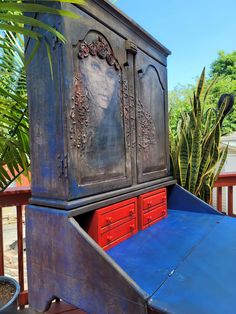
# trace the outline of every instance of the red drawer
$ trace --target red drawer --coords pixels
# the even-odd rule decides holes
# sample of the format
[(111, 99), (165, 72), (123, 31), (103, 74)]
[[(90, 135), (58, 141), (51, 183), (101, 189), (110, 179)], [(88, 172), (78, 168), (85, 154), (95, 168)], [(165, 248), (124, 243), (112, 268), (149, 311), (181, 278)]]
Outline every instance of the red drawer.
[(161, 188), (163, 189), (156, 190), (139, 196), (138, 200), (139, 218), (138, 216), (139, 224), (139, 230), (142, 230), (155, 223), (163, 218), (167, 217), (167, 207), (166, 188)]
[(137, 198), (133, 198), (128, 200), (111, 205), (97, 210), (92, 213), (90, 217), (86, 223), (83, 227), (92, 238), (102, 247), (107, 249), (117, 244), (131, 236), (132, 234), (136, 233), (138, 229), (137, 212)]
[(141, 206), (143, 210), (146, 209), (147, 209), (160, 204), (165, 204), (166, 202), (166, 193), (165, 189), (160, 189), (162, 190), (155, 191), (148, 193), (145, 194), (140, 196), (142, 201), (142, 206)]
[(165, 218), (167, 215), (167, 211), (165, 206), (159, 206), (161, 207), (156, 207), (153, 209), (144, 213), (143, 214), (143, 219), (142, 224), (143, 226), (142, 230), (143, 229), (155, 223), (163, 218)]
[(128, 238), (134, 234), (138, 232), (137, 223), (137, 219), (133, 219), (126, 222), (115, 228), (105, 232), (101, 235), (101, 240), (100, 244), (104, 249), (108, 249)]
[(101, 226), (102, 228), (108, 226), (109, 226), (117, 222), (127, 218), (133, 218), (137, 213), (137, 209), (136, 202), (131, 202), (133, 203), (123, 206), (125, 205), (122, 205), (118, 208), (116, 209), (112, 208), (112, 210), (107, 208), (101, 209), (99, 214), (100, 216), (100, 220)]

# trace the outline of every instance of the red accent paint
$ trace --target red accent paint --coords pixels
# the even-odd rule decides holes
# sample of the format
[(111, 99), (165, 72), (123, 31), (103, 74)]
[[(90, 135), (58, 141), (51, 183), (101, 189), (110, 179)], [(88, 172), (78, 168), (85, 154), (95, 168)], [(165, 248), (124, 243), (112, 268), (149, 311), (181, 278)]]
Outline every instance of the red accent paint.
[(102, 248), (106, 250), (125, 240), (137, 232), (146, 228), (164, 218), (167, 217), (167, 205), (166, 188), (162, 188), (142, 195), (137, 198), (132, 198), (128, 200), (111, 205), (97, 210), (93, 212), (83, 227), (87, 232)]
[(85, 228), (88, 233), (100, 246), (106, 250), (125, 240), (134, 234), (138, 232), (137, 211), (137, 198), (131, 198), (131, 199), (108, 206), (97, 210), (92, 214)]
[(26, 305), (28, 304), (28, 291), (21, 291), (18, 297), (18, 304), (20, 307), (21, 308), (22, 308)]
[(167, 203), (166, 188), (161, 189), (157, 190), (147, 193), (146, 193), (138, 197), (138, 202), (139, 222), (139, 230), (142, 230), (156, 223), (167, 216)]

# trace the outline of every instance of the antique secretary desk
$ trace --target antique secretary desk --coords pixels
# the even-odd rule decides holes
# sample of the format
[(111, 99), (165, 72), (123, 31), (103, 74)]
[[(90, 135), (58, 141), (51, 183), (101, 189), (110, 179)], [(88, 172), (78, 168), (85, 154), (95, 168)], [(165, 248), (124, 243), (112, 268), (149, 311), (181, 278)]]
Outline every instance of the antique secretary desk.
[[(174, 273), (204, 235), (208, 233), (209, 227), (222, 219), (220, 214), (176, 185), (170, 173), (168, 133), (167, 80), (167, 57), (170, 52), (141, 28), (105, 0), (88, 0), (84, 6), (65, 4), (53, 4), (78, 13), (80, 18), (76, 20), (47, 15), (38, 15), (39, 20), (45, 21), (63, 33), (68, 40), (64, 46), (51, 35), (46, 36), (52, 55), (54, 79), (51, 78), (45, 47), (42, 45), (27, 70), (30, 119), (31, 125), (32, 197), (27, 210), (27, 253), (30, 305), (38, 311), (44, 311), (55, 297), (61, 298), (91, 314), (148, 313), (184, 313), (182, 306), (191, 304), (195, 290), (187, 297), (182, 291), (189, 291), (187, 275)], [(199, 313), (208, 306), (200, 302), (187, 313)], [(29, 56), (35, 44), (30, 39), (26, 44), (26, 52)], [(168, 206), (171, 210), (167, 214), (167, 190), (168, 194)], [(184, 285), (179, 287), (174, 280)]]

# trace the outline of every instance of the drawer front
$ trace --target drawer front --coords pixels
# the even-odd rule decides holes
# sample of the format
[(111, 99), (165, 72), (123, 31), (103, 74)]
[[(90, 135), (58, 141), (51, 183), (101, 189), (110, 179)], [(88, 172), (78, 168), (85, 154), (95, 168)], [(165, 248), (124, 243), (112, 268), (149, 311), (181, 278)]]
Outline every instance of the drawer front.
[(142, 211), (143, 210), (149, 209), (155, 206), (163, 204), (166, 204), (166, 189), (164, 188), (162, 189), (157, 190), (147, 193), (146, 193), (140, 196), (139, 201), (139, 203)]
[(165, 204), (166, 200), (166, 194), (164, 193), (158, 193), (158, 194), (147, 197), (143, 200), (143, 210), (148, 209), (154, 206), (158, 205)]
[(138, 232), (137, 223), (137, 219), (132, 219), (117, 227), (105, 232), (101, 235), (101, 242), (99, 243), (104, 249), (108, 249), (128, 238), (134, 234)]
[(144, 213), (143, 214), (143, 218), (142, 229), (143, 229), (155, 223), (161, 219), (166, 217), (167, 215), (167, 211), (165, 206), (158, 206), (160, 207), (155, 207), (155, 208), (149, 211), (147, 211)]
[(111, 211), (106, 211), (103, 213), (100, 212), (99, 215), (99, 219), (101, 228), (108, 227), (106, 226), (111, 226), (117, 222), (121, 221), (125, 219), (131, 219), (136, 217), (137, 215), (137, 203), (135, 199), (135, 202), (133, 202), (124, 206), (125, 205), (121, 205), (119, 208), (110, 210)]

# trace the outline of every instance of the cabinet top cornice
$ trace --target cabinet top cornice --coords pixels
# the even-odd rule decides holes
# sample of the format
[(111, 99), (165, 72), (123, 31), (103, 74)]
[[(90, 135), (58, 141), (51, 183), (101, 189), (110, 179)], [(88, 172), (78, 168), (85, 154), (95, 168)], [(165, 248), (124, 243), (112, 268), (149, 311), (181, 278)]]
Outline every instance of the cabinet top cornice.
[(107, 0), (86, 0), (86, 6), (74, 5), (80, 7), (85, 11), (89, 12), (89, 5), (90, 3), (94, 3), (108, 12), (115, 18), (119, 20), (122, 23), (133, 30), (137, 35), (146, 41), (154, 47), (163, 53), (166, 57), (171, 54), (171, 51), (168, 49), (163, 45), (155, 38), (151, 35), (130, 17), (120, 10), (110, 2)]

